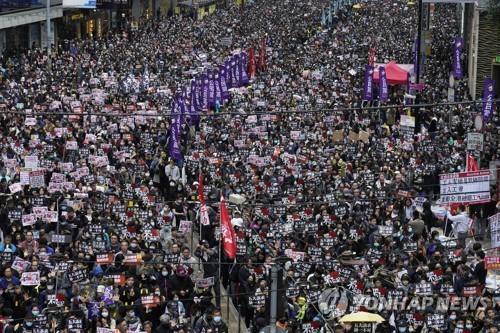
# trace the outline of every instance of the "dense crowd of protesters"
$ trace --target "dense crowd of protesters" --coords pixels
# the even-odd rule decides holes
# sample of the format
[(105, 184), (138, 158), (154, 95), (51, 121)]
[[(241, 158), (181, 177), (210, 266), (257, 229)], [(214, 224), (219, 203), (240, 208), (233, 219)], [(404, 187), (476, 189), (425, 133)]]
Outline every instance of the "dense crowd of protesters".
[[(401, 311), (374, 309), (387, 320), (378, 326), (378, 332), (497, 332), (500, 323), (498, 291), (486, 288), (485, 246), (475, 240), (487, 239), (487, 218), (499, 210), (496, 189), (491, 190), (492, 202), (460, 209), (460, 213), (448, 221), (431, 209), (439, 198), (439, 174), (465, 170), (467, 132), (473, 127), (475, 108), (470, 104), (445, 106), (451, 63), (451, 43), (457, 32), (455, 5), (435, 5), (431, 56), (426, 59), (423, 75), (426, 87), (416, 100), (437, 105), (409, 110), (415, 118), (415, 130), (410, 134), (398, 124), (404, 114), (404, 87), (393, 86), (388, 103), (399, 108), (362, 109), (361, 104), (364, 69), (374, 44), (376, 62), (412, 63), (416, 21), (415, 8), (404, 1), (363, 1), (360, 6), (338, 5), (326, 25), (320, 19), (331, 4), (327, 1), (257, 1), (241, 9), (231, 6), (201, 20), (178, 16), (145, 20), (138, 28), (112, 33), (100, 39), (64, 41), (49, 59), (39, 48), (0, 61), (0, 134), (2, 158), (0, 162), (0, 251), (1, 255), (0, 310), (4, 332), (228, 332), (230, 323), (221, 316), (221, 307), (229, 297), (252, 332), (266, 331), (269, 325), (276, 325), (279, 332), (353, 332), (353, 325), (338, 323), (341, 315), (362, 309), (355, 301), (356, 295), (484, 296), (485, 306), (470, 310), (442, 310), (411, 307)], [(261, 49), (266, 44), (265, 59), (251, 83), (231, 90), (230, 100), (213, 110), (202, 112), (199, 123), (188, 119), (180, 125), (181, 159), (169, 155), (172, 126), (168, 113), (175, 95), (198, 73), (222, 63), (236, 50)], [(237, 260), (229, 260), (220, 246), (219, 201), (221, 194), (229, 200), (237, 242)], [(483, 169), (498, 158), (499, 121), (496, 115), (484, 126), (485, 146), (481, 158)], [(285, 278), (278, 291), (285, 300), (276, 322), (271, 322), (269, 292), (272, 267), (283, 269)], [(474, 221), (477, 238), (445, 243), (444, 225), (460, 234), (469, 217)], [(198, 193), (200, 173), (203, 180), (210, 224), (200, 224)], [(318, 298), (328, 287), (341, 292), (344, 302), (325, 308)], [(456, 101), (470, 100), (462, 80), (455, 92)], [(441, 315), (442, 323), (434, 324), (426, 319), (432, 315)]]

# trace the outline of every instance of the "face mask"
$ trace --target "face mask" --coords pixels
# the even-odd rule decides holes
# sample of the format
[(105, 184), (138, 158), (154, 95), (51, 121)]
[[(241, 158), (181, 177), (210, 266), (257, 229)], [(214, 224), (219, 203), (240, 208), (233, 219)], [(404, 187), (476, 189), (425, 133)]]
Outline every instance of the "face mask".
[(108, 318), (109, 313), (107, 312), (102, 312), (102, 317), (106, 318), (107, 316)]
[(33, 316), (35, 316), (35, 317), (39, 315), (39, 311), (32, 311)]
[(215, 316), (214, 315), (213, 320), (218, 323), (219, 322), (221, 321), (221, 316)]
[(132, 243), (131, 246), (131, 248), (136, 248), (137, 246), (137, 244), (136, 243)]
[(48, 291), (53, 290), (54, 286), (52, 285), (48, 285), (47, 288), (47, 290), (50, 290)]
[(406, 327), (399, 327), (399, 332), (406, 332)]
[(162, 276), (164, 276), (164, 277), (168, 275), (168, 271), (162, 271)]
[(456, 315), (450, 315), (449, 319), (450, 317), (450, 320), (456, 320)]
[(473, 325), (471, 324), (467, 324), (465, 327), (468, 329), (472, 329)]
[(26, 326), (28, 327), (32, 327), (33, 323), (31, 322), (26, 322)]
[(156, 296), (160, 296), (161, 292), (160, 294), (160, 291), (156, 291), (155, 294)]

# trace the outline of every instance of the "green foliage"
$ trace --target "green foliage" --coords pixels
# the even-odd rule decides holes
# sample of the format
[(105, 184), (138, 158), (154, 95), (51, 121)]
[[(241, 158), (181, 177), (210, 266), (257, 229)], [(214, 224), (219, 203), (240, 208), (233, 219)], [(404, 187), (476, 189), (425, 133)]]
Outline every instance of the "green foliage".
[(488, 12), (494, 16), (499, 16), (500, 18), (500, 0), (489, 0), (489, 5)]

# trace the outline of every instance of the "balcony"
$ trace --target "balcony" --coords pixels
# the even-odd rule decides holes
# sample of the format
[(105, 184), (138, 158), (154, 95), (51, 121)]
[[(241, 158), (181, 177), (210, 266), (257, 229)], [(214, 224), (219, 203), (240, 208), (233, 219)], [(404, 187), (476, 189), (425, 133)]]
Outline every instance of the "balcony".
[[(0, 29), (4, 29), (21, 25), (34, 23), (42, 21), (46, 19), (46, 0), (0, 0), (0, 9), (1, 7), (0, 16)], [(63, 13), (62, 0), (50, 0), (51, 8), (51, 19), (62, 17)], [(11, 6), (16, 2), (17, 8)]]

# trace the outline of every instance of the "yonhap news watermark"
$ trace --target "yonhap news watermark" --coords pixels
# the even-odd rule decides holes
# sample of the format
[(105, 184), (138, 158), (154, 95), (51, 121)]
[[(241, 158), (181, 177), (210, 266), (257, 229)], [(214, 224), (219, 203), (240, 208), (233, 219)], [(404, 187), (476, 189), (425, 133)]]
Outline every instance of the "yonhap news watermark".
[(420, 295), (406, 296), (402, 295), (398, 297), (378, 295), (376, 296), (359, 294), (347, 297), (345, 292), (330, 288), (323, 291), (318, 300), (318, 305), (321, 312), (327, 316), (340, 316), (348, 312), (357, 311), (361, 309), (368, 311), (431, 311), (436, 312), (459, 311), (474, 311), (480, 308), (487, 308), (487, 297), (475, 296), (429, 295), (424, 296)]

